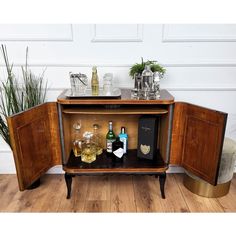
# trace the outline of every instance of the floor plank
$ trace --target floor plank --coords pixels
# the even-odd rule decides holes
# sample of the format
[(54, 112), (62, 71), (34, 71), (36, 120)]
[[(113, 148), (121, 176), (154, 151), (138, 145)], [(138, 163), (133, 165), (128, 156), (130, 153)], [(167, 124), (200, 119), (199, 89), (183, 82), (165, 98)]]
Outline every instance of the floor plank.
[(111, 176), (110, 178), (111, 194), (110, 198), (111, 204), (111, 212), (136, 212), (136, 205), (135, 201), (133, 185), (133, 181), (132, 176)]
[(89, 183), (87, 195), (87, 200), (101, 201), (110, 199), (110, 187), (109, 176), (89, 176)]
[[(17, 211), (20, 209), (17, 207), (17, 203), (21, 200), (17, 200), (16, 197), (20, 199), (20, 198), (23, 194), (23, 192), (20, 192), (18, 188), (17, 178), (16, 175), (0, 175), (0, 194), (1, 192), (0, 199), (0, 208), (1, 212), (8, 212)], [(26, 196), (27, 197), (23, 199), (26, 200), (20, 204), (26, 211), (30, 211), (31, 205), (27, 203), (28, 204), (24, 203), (28, 201), (28, 197)]]
[[(58, 208), (59, 200), (59, 196), (57, 193), (58, 186), (60, 186), (63, 182), (61, 177), (54, 174), (50, 176), (46, 175), (41, 178), (42, 183), (39, 188), (30, 191), (34, 192), (35, 190), (36, 200), (32, 205), (31, 212), (57, 212)], [(50, 186), (50, 188), (47, 187)]]
[(193, 194), (184, 187), (182, 181), (183, 174), (168, 174), (165, 189), (166, 195), (166, 199), (161, 198), (160, 193), (159, 180), (151, 176), (78, 176), (73, 178), (71, 199), (66, 199), (66, 185), (64, 179), (64, 175), (46, 175), (41, 178), (41, 183), (40, 187), (33, 190), (19, 191), (16, 175), (0, 175), (0, 212), (236, 212), (236, 176), (235, 174), (231, 184), (230, 192), (226, 196), (219, 198), (206, 198)]
[(229, 193), (227, 195), (217, 199), (219, 203), (220, 203), (222, 207), (225, 212), (236, 212), (236, 176), (232, 179)]
[[(84, 212), (84, 209), (85, 203), (87, 199), (88, 186), (89, 182), (89, 177), (85, 176), (77, 176), (72, 179), (72, 188), (71, 197), (70, 199), (66, 199), (66, 190), (67, 192), (65, 181), (64, 184), (60, 186), (59, 192), (61, 193), (60, 199), (60, 203), (58, 208), (58, 212)], [(63, 179), (64, 181), (64, 176)]]
[(222, 207), (216, 198), (208, 198), (199, 196), (195, 194), (194, 194), (187, 189), (186, 189), (182, 183), (183, 176), (181, 175), (176, 174), (175, 177), (178, 183), (179, 187), (190, 211), (193, 212), (222, 212), (224, 211)]
[(161, 204), (164, 212), (188, 212), (190, 211), (186, 202), (183, 196), (178, 184), (174, 174), (170, 175), (167, 175), (167, 177), (165, 187), (165, 191), (166, 199), (160, 199)]
[(154, 176), (133, 176), (133, 180), (135, 197), (136, 202), (137, 212), (162, 212), (164, 211), (160, 202), (160, 197), (161, 199), (159, 188), (159, 184), (157, 180)]

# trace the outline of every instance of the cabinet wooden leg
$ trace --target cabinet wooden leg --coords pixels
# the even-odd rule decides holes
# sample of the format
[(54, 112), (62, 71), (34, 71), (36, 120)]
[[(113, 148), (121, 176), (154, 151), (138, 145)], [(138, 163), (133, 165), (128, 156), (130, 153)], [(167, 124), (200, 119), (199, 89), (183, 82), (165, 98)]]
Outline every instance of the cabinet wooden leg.
[(27, 190), (31, 190), (39, 187), (40, 185), (40, 178), (38, 179), (27, 188)]
[(159, 174), (159, 178), (160, 188), (162, 198), (165, 199), (165, 194), (164, 189), (166, 178), (166, 172)]
[(72, 179), (72, 175), (65, 173), (65, 178), (67, 189), (67, 199), (70, 199), (71, 195), (71, 191)]

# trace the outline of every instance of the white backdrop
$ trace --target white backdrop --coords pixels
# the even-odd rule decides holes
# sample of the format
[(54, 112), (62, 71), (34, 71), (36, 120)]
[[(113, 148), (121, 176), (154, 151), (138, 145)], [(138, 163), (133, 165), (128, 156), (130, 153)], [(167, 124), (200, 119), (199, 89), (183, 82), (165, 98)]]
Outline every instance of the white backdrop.
[[(46, 68), (45, 77), (48, 81), (49, 87), (47, 101), (54, 101), (63, 89), (69, 87), (69, 80), (68, 75), (69, 71), (86, 73), (91, 78), (91, 66), (97, 65), (100, 80), (105, 72), (113, 72), (115, 85), (121, 87), (133, 87), (133, 81), (128, 75), (129, 68), (132, 64), (140, 61), (142, 56), (145, 60), (156, 60), (167, 69), (166, 75), (161, 83), (161, 87), (169, 90), (175, 97), (176, 101), (186, 101), (229, 113), (226, 132), (226, 136), (236, 139), (236, 25), (191, 25), (156, 25), (152, 24), (144, 25), (74, 25), (0, 25), (0, 43), (7, 46), (10, 61), (14, 62), (16, 75), (20, 75), (20, 67), (25, 61), (25, 48), (29, 46), (29, 63), (32, 71), (39, 75)], [(11, 151), (4, 142), (0, 139), (0, 173), (15, 173), (15, 169)], [(6, 76), (2, 57), (0, 57), (0, 80), (4, 80)], [(61, 168), (54, 168), (51, 172), (60, 172)]]

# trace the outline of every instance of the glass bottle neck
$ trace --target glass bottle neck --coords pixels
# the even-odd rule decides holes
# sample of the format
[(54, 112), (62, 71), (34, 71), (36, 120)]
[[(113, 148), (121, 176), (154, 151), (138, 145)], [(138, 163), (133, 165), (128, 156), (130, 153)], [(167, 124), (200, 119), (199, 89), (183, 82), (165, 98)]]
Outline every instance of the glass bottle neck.
[(109, 130), (110, 132), (113, 131), (113, 127), (112, 124), (109, 124)]

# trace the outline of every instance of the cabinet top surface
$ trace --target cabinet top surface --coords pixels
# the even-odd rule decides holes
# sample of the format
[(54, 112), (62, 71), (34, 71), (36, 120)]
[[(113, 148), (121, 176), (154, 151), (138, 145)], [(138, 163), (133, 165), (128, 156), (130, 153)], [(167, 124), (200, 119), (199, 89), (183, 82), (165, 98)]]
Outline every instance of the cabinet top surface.
[(156, 100), (140, 100), (132, 99), (131, 96), (131, 89), (121, 89), (121, 96), (118, 98), (95, 98), (97, 97), (91, 98), (84, 98), (80, 99), (76, 98), (71, 99), (66, 97), (65, 94), (67, 90), (65, 90), (58, 96), (57, 101), (58, 103), (63, 104), (170, 104), (174, 103), (174, 97), (166, 90), (160, 90), (160, 98)]

